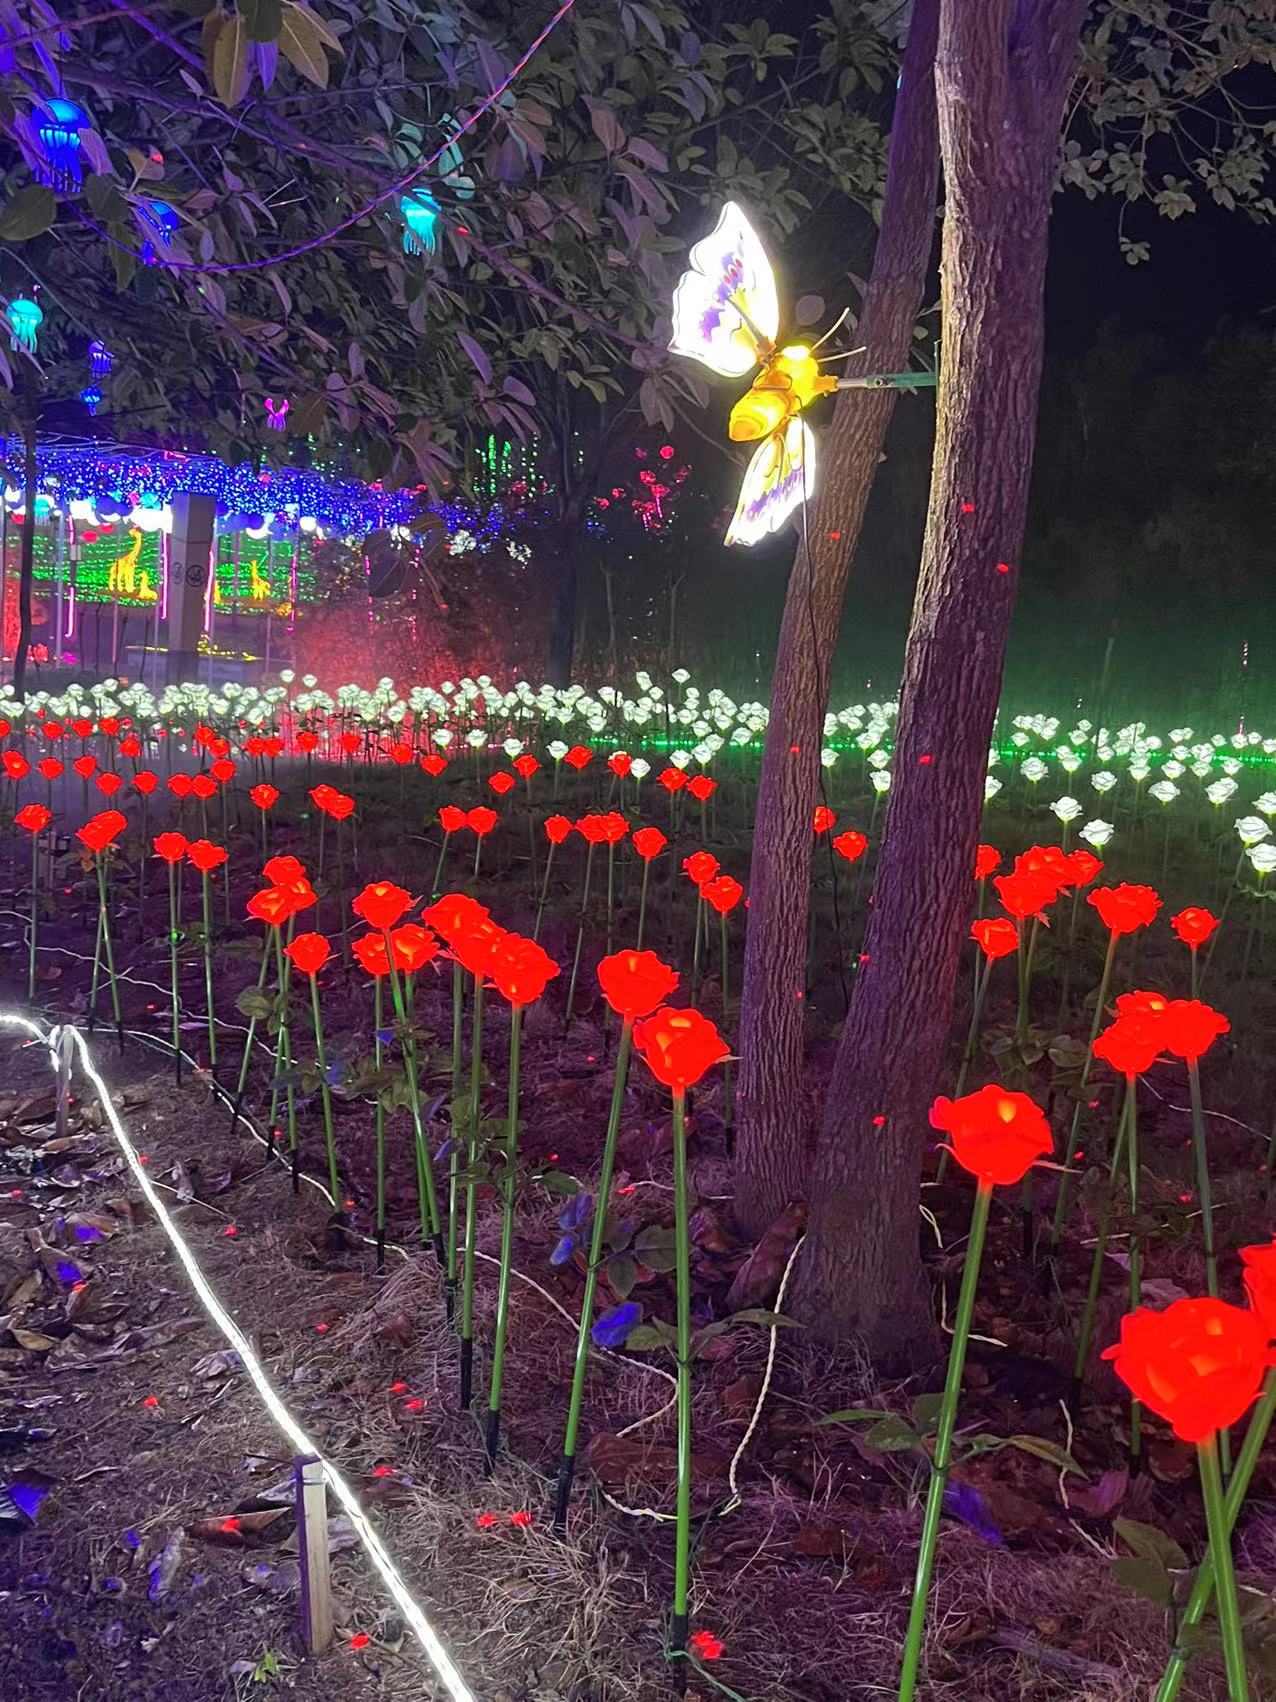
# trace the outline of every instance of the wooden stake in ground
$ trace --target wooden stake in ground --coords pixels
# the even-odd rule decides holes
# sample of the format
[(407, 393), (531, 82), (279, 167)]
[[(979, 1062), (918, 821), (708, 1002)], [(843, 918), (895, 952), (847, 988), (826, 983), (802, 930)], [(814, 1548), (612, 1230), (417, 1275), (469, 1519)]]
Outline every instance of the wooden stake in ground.
[(300, 1566), (302, 1628), (307, 1650), (313, 1654), (322, 1653), (332, 1641), (333, 1619), (330, 1583), (326, 1490), (321, 1459), (315, 1456), (296, 1458), (294, 1470), (298, 1548)]

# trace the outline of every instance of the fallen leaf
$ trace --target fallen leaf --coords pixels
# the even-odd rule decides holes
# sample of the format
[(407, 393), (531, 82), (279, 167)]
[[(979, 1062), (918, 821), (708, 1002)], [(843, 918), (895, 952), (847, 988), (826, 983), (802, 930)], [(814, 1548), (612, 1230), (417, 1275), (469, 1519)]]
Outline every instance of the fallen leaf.
[(1104, 1472), (1095, 1484), (1080, 1490), (1069, 1491), (1069, 1501), (1072, 1508), (1083, 1515), (1095, 1519), (1106, 1518), (1122, 1503), (1129, 1489), (1130, 1477), (1127, 1469), (1121, 1468)]
[(10, 1325), (9, 1332), (17, 1344), (24, 1349), (34, 1352), (47, 1352), (58, 1346), (58, 1339), (41, 1332)]
[(149, 1586), (148, 1594), (152, 1602), (162, 1601), (168, 1596), (182, 1561), (183, 1553), (184, 1531), (180, 1527), (169, 1533), (163, 1549), (152, 1560), (148, 1568)]
[(245, 1547), (249, 1538), (260, 1536), (285, 1515), (288, 1509), (281, 1507), (231, 1515), (217, 1515), (196, 1521), (187, 1527), (187, 1534), (197, 1540), (225, 1547)]
[(774, 1298), (794, 1244), (806, 1225), (806, 1206), (800, 1202), (792, 1202), (770, 1225), (737, 1274), (727, 1297), (727, 1310), (731, 1312), (768, 1303)]

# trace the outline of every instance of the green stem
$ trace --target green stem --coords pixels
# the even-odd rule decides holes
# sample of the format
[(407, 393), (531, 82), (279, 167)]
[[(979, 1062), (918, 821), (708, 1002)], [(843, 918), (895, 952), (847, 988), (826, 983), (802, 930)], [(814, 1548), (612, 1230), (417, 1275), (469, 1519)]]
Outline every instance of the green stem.
[(675, 1519), (675, 1568), (673, 1616), (675, 1626), (685, 1628), (688, 1615), (690, 1571), (690, 1530), (692, 1458), (692, 1367), (690, 1238), (685, 1126), (685, 1091), (674, 1092), (672, 1126), (674, 1172), (676, 1320), (677, 1481)]
[(565, 1530), (582, 1405), (596, 1290), (602, 1260), (612, 1178), (627, 1079), (632, 1037), (632, 1019), (626, 1018), (623, 1023), (617, 1054), (612, 1099), (597, 1186), (588, 1262), (581, 1305), (581, 1312), (560, 1471), (558, 1502), (555, 1509), (554, 1528), (561, 1535)]
[(992, 1195), (991, 1185), (981, 1181), (977, 1189), (939, 1420), (900, 1679), (898, 1702), (911, 1702), (916, 1689), (935, 1553), (950, 1467), (963, 1370)]
[(459, 1142), (458, 1129), (458, 1109), (461, 1103), (463, 1061), (463, 1016), (464, 970), (457, 960), (453, 965), (453, 1025), (450, 1117), (452, 1133), (448, 1183), (448, 1224), (446, 1258), (446, 1284), (448, 1320), (453, 1316), (457, 1283)]
[[(375, 1220), (379, 1262), (384, 1263), (385, 1225), (385, 1110), (381, 1091), (378, 1087), (376, 1103), (375, 1144), (376, 1193)], [(384, 1049), (382, 1040), (383, 1020), (383, 997), (381, 976), (374, 977), (374, 1022), (375, 1062), (377, 1070), (381, 1069)]]
[(1087, 1366), (1099, 1291), (1101, 1284), (1103, 1261), (1106, 1253), (1115, 1198), (1116, 1183), (1125, 1149), (1128, 1114), (1131, 1092), (1127, 1084), (1110, 1158), (1107, 1185), (1101, 1214), (1074, 1364), (1074, 1377), (1079, 1387), (1083, 1379)]
[(1192, 1140), (1197, 1186), (1201, 1204), (1203, 1236), (1207, 1268), (1206, 1272), (1207, 1292), (1212, 1297), (1219, 1296), (1211, 1188), (1205, 1139), (1198, 1060), (1189, 1058), (1188, 1064), (1192, 1125)]
[(1227, 1681), (1229, 1702), (1248, 1702), (1248, 1688), (1238, 1600), (1231, 1551), (1231, 1530), (1225, 1510), (1217, 1433), (1198, 1444), (1198, 1459), (1213, 1565), (1219, 1624)]
[(202, 906), (204, 938), (203, 942), (210, 1071), (217, 1069), (212, 956), (211, 942), (212, 938), (211, 903), (209, 876), (206, 871), (202, 873)]
[(31, 894), (28, 962), (28, 1002), (33, 1002), (34, 998), (36, 978), (37, 930), (38, 908), (38, 834), (32, 833), (31, 838), (32, 849), (31, 864)]
[[(729, 976), (729, 945), (727, 915), (724, 911), (720, 916), (722, 1011), (724, 1030), (730, 1028)], [(724, 1061), (723, 1084), (724, 1124), (729, 1131), (733, 1126), (732, 1069), (730, 1058)]]
[(591, 842), (588, 847), (582, 887), (582, 895), (578, 923), (578, 927), (564, 1021), (564, 1034), (571, 1021), (583, 943), (583, 934), (590, 886), (592, 863), (595, 846)]
[(441, 877), (451, 836), (450, 832), (445, 832), (435, 870), (432, 886), (432, 897), (437, 899), (441, 890)]
[(422, 1245), (433, 1238), (437, 1252), (441, 1243), (441, 1226), (431, 1160), (426, 1141), (420, 1101), (418, 1074), (418, 1058), (413, 1018), (395, 962), (390, 934), (387, 930), (383, 935), (387, 956), (393, 1000), (402, 1035), (405, 1074), (413, 1125), (417, 1175), (418, 1209)]
[[(966, 1043), (953, 1097), (961, 1098), (977, 1044), (980, 1018), (992, 967), (993, 959), (985, 958), (980, 948), (976, 947), (972, 1012)], [(936, 1173), (936, 1181), (943, 1181), (950, 1153), (946, 1145), (940, 1155)]]
[(638, 922), (636, 949), (641, 950), (644, 932), (647, 903), (650, 866), (650, 859), (644, 859), (641, 886), (640, 906)]
[(520, 1053), (523, 1007), (513, 1006), (511, 1012), (507, 1127), (504, 1160), (505, 1166), (501, 1181), (502, 1207), (502, 1235), (488, 1405), (489, 1417), (486, 1444), (487, 1467), (489, 1471), (494, 1467), (498, 1448), (504, 1356), (508, 1319), (517, 1181)]
[(168, 873), (170, 922), (170, 966), (172, 1039), (176, 1077), (179, 1082), (181, 1073), (178, 944), (180, 924), (175, 864), (168, 862)]
[[(1127, 1075), (1126, 1099), (1127, 1113), (1126, 1117), (1129, 1205), (1130, 1221), (1129, 1250), (1128, 1310), (1132, 1312), (1141, 1304), (1141, 1239), (1137, 1225), (1139, 1209), (1139, 1168), (1136, 1078)], [(1130, 1414), (1130, 1454), (1132, 1462), (1137, 1462), (1141, 1444), (1141, 1404), (1132, 1399)]]
[(1051, 1233), (1051, 1249), (1057, 1248), (1068, 1213), (1071, 1184), (1071, 1173), (1079, 1143), (1085, 1090), (1088, 1084), (1093, 1061), (1093, 1049), (1103, 1020), (1118, 938), (1116, 932), (1110, 932), (1086, 1053), (1078, 1089), (1079, 1097), (1075, 1108), (1064, 1158), (1065, 1168), (1061, 1178)]
[[(1276, 1410), (1276, 1369), (1268, 1372), (1260, 1401), (1255, 1408), (1226, 1491), (1224, 1510), (1227, 1534), (1229, 1539), (1248, 1489)], [(1184, 1644), (1183, 1632), (1201, 1623), (1213, 1595), (1215, 1577), (1212, 1540), (1197, 1571), (1190, 1596), (1178, 1623), (1177, 1640), (1155, 1695), (1154, 1702), (1176, 1702), (1192, 1650)]]
[(544, 873), (541, 885), (532, 938), (538, 940), (549, 884), (556, 845), (554, 841), (550, 841)]
[(95, 856), (99, 893), (101, 927), (103, 947), (110, 984), (112, 1011), (121, 1050), (123, 1046), (123, 1030), (118, 985), (116, 975), (110, 926), (106, 875), (100, 853)]
[(469, 1104), (467, 1109), (464, 1249), (462, 1279), (462, 1321), (461, 1325), (462, 1407), (467, 1410), (470, 1401), (469, 1368), (472, 1361), (475, 1262), (477, 1230), (476, 1221), (477, 1191), (474, 1172), (478, 1156), (481, 1101), (483, 1003), (484, 987), (482, 974), (475, 974), (474, 987)]
[(341, 1209), (341, 1194), (336, 1152), (331, 1099), (329, 1087), (317, 982), (317, 976), (309, 976), (314, 1033), (320, 1078), (320, 1089), (328, 1162), (330, 1191), (335, 1209)]
[[(238, 1107), (241, 1103), (244, 1095), (254, 1040), (259, 1018), (254, 1014), (250, 1019), (236, 1089), (236, 1123), (238, 1119)], [(263, 937), (257, 989), (258, 994), (263, 994), (269, 966), (271, 938), (274, 930), (268, 926)]]

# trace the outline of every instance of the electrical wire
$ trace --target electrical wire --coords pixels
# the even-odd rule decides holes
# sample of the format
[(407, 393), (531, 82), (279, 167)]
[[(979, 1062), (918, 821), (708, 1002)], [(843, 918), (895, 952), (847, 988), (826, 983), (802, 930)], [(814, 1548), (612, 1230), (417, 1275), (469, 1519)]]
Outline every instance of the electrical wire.
[(21, 1014), (0, 1010), (0, 1024), (17, 1027), (48, 1046), (54, 1070), (60, 1070), (58, 1052), (68, 1034), (79, 1053), (81, 1066), (97, 1093), (106, 1118), (136, 1182), (174, 1250), (204, 1308), (238, 1358), (268, 1412), (298, 1454), (315, 1457), (321, 1464), (324, 1479), (345, 1511), (364, 1548), (409, 1627), (414, 1631), (452, 1702), (477, 1702), (421, 1607), (412, 1596), (347, 1481), (295, 1419), (274, 1388), (247, 1339), (217, 1297), (150, 1178), (115, 1109), (110, 1090), (98, 1070), (81, 1031), (68, 1025), (56, 1025), (46, 1032)]

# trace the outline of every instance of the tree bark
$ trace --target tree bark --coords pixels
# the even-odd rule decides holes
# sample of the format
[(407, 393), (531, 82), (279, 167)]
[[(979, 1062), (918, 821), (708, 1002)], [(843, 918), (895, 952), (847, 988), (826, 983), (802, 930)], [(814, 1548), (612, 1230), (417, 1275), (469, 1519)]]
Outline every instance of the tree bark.
[(919, 1185), (928, 1121), (949, 1031), (960, 952), (971, 909), (973, 864), (982, 815), (987, 758), (1017, 582), (1033, 453), (1043, 340), (1043, 297), (1050, 201), (1056, 174), (1063, 100), (1076, 62), (1085, 0), (942, 0), (936, 75), (945, 187), (943, 255), (943, 360), (927, 531), (906, 656), (889, 802), (863, 965), (839, 1048), (812, 1171), (810, 1227), (799, 1274), (798, 1310), (824, 1340), (856, 1336), (886, 1369), (919, 1365), (933, 1351), (934, 1329), (919, 1258)]
[(32, 619), (33, 569), (37, 480), (38, 410), (36, 385), (32, 361), (23, 359), (22, 365), (24, 456), (24, 511), (20, 542), (20, 566), (18, 590), (19, 629), (14, 658), (13, 694), (20, 701), (25, 697), (27, 665), (31, 641)]
[[(818, 795), (823, 722), (847, 578), (896, 399), (893, 390), (841, 392), (819, 450), (820, 488), (810, 507), (808, 547), (799, 546), (790, 578), (779, 638), (754, 831), (740, 1029), (734, 1205), (745, 1230), (759, 1234), (805, 1187), (808, 1136), (801, 1113), (805, 999), (805, 960), (814, 810)], [(939, 0), (915, 0), (892, 127), (881, 226), (857, 334), (866, 351), (848, 371), (868, 373), (902, 370), (909, 357), (929, 269), (934, 223), (938, 158), (933, 71)]]

